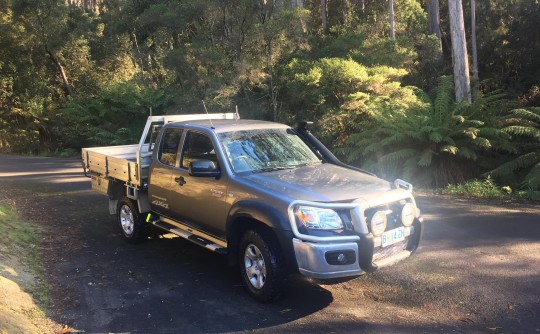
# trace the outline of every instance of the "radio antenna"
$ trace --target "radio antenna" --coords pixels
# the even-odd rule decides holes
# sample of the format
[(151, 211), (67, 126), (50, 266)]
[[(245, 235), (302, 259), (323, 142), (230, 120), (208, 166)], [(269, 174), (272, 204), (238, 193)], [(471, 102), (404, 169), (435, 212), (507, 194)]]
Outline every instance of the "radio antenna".
[[(204, 100), (201, 100), (204, 108), (207, 115), (210, 115), (205, 104)], [(215, 128), (212, 121), (211, 117), (209, 117), (209, 119), (211, 126), (212, 129), (216, 129)]]

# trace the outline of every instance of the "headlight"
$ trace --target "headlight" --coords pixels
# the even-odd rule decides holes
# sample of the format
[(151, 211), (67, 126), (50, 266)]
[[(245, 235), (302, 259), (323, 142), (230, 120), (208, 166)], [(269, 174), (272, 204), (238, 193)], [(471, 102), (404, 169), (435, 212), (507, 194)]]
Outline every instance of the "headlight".
[(383, 234), (386, 229), (387, 223), (387, 213), (389, 212), (383, 211), (377, 211), (372, 217), (370, 221), (370, 227), (371, 231), (375, 236), (379, 236)]
[(343, 228), (343, 223), (341, 219), (335, 210), (312, 207), (304, 206), (299, 206), (296, 210), (295, 214), (299, 221), (305, 226), (312, 229), (334, 230)]
[(403, 225), (408, 227), (412, 225), (414, 221), (416, 214), (416, 212), (415, 207), (413, 203), (408, 203), (403, 206), (401, 213), (401, 220)]

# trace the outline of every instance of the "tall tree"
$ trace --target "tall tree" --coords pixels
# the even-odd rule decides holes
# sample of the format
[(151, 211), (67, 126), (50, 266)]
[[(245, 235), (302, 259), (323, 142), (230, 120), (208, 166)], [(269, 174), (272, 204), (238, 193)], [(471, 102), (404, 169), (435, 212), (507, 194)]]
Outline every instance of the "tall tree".
[(428, 0), (427, 3), (428, 16), (429, 32), (432, 35), (436, 36), (438, 43), (436, 52), (435, 56), (437, 60), (442, 60), (442, 45), (440, 23), (439, 4), (439, 0)]
[(321, 0), (321, 14), (322, 26), (323, 32), (326, 32), (327, 30), (327, 0)]
[(462, 4), (462, 0), (448, 0), (451, 38), (452, 44), (453, 68), (456, 100), (460, 101), (464, 100), (471, 104), (470, 88), (469, 67), (464, 24)]
[(477, 44), (476, 37), (476, 7), (475, 0), (471, 0), (471, 32), (472, 38), (471, 42), (472, 46), (473, 72), (473, 76), (476, 81), (479, 77), (478, 68)]
[(390, 28), (390, 37), (391, 39), (395, 39), (395, 25), (394, 8), (394, 4), (393, 0), (389, 0), (389, 10)]

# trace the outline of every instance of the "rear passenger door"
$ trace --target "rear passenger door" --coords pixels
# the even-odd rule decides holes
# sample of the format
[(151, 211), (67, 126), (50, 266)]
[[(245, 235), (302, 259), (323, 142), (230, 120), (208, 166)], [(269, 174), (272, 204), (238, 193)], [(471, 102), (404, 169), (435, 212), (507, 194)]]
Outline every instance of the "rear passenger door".
[(150, 171), (149, 188), (149, 200), (153, 211), (165, 216), (172, 216), (171, 197), (175, 195), (169, 190), (171, 189), (174, 171), (178, 169), (180, 158), (180, 145), (183, 133), (182, 129), (173, 127), (165, 128), (158, 150), (156, 158)]
[(213, 160), (217, 166), (223, 166), (223, 162), (216, 153), (215, 144), (210, 136), (204, 133), (192, 130), (187, 130), (180, 156), (179, 167), (172, 172), (171, 199), (173, 219), (178, 220), (212, 235), (224, 239), (225, 237), (227, 184), (228, 179), (226, 173), (222, 173), (220, 177), (196, 177), (189, 175), (189, 163), (198, 160)]

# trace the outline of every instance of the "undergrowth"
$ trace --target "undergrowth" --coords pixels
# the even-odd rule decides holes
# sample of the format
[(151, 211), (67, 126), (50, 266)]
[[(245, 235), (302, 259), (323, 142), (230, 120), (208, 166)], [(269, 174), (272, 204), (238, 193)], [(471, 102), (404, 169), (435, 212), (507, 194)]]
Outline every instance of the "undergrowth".
[(44, 265), (40, 257), (38, 245), (40, 232), (38, 227), (22, 219), (19, 215), (14, 207), (5, 203), (0, 203), (0, 244), (5, 250), (8, 256), (12, 256), (18, 259), (24, 263), (36, 279), (32, 286), (24, 286), (23, 288), (28, 292), (41, 304), (45, 306), (49, 303), (50, 298), (49, 294), (49, 290), (44, 281), (40, 279), (44, 273)]
[(451, 184), (442, 190), (442, 194), (479, 198), (488, 198), (511, 199), (522, 199), (536, 201), (540, 201), (540, 191), (528, 190), (522, 190), (515, 192), (512, 190), (510, 186), (498, 186), (490, 176), (484, 179), (474, 179), (456, 185)]

